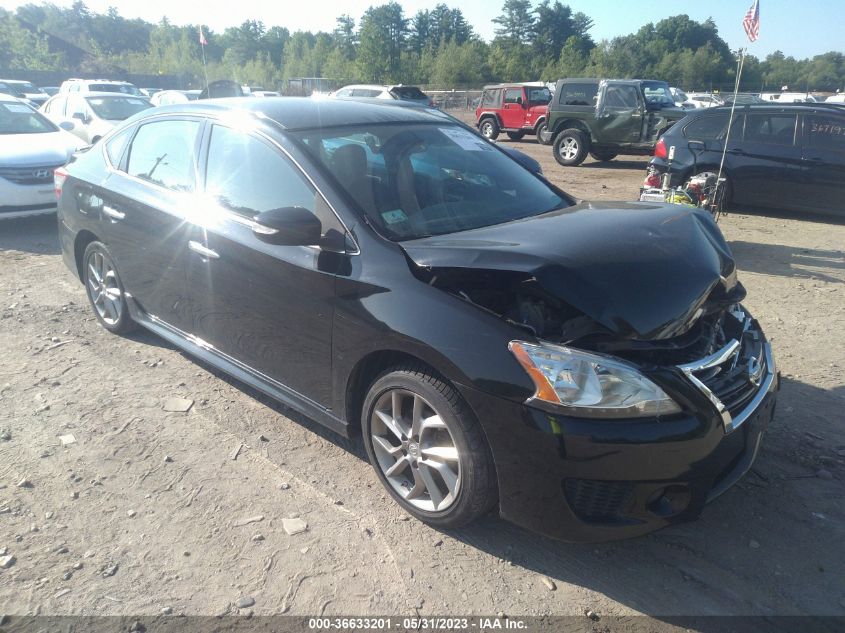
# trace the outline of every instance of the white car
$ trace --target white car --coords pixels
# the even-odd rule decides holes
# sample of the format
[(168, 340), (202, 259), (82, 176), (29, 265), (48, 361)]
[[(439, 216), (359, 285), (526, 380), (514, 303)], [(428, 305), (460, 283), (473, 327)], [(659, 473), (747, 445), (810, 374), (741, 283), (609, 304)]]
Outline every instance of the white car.
[(72, 78), (65, 81), (61, 84), (59, 93), (69, 93), (80, 92), (84, 93), (99, 92), (109, 92), (133, 95), (136, 96), (144, 96), (142, 92), (133, 84), (129, 82), (118, 80), (99, 79), (97, 80)]
[(426, 106), (433, 107), (434, 103), (432, 99), (415, 86), (393, 85), (375, 85), (362, 84), (358, 85), (349, 85), (343, 87), (330, 94), (335, 98), (369, 98), (390, 99), (408, 101), (420, 104)]
[(825, 102), (830, 103), (845, 103), (845, 93), (841, 93), (843, 94), (838, 94), (827, 97)]
[(201, 90), (164, 90), (153, 95), (150, 99), (151, 106), (159, 106), (186, 103), (190, 101), (196, 100), (200, 97)]
[(0, 79), (0, 84), (4, 84), (12, 88), (21, 94), (28, 100), (34, 104), (36, 108), (41, 106), (50, 97), (44, 91), (28, 81), (5, 79)]
[(687, 93), (688, 102), (696, 109), (714, 107), (724, 105), (724, 101), (720, 96), (709, 93)]
[(0, 220), (37, 215), (55, 212), (57, 203), (54, 188), (53, 175), (55, 169), (67, 163), (73, 153), (86, 145), (79, 139), (54, 124), (24, 101), (0, 93)]
[(61, 93), (50, 98), (40, 109), (50, 120), (70, 131), (88, 144), (95, 143), (118, 123), (143, 110), (152, 107), (150, 100), (145, 97), (105, 92), (74, 94)]
[(275, 91), (259, 90), (253, 90), (250, 94), (254, 97), (260, 97), (264, 98), (269, 97), (279, 97), (280, 93)]
[(787, 92), (783, 92), (781, 93), (763, 93), (759, 96), (765, 101), (775, 101), (779, 103), (800, 103), (804, 102), (809, 103), (814, 103), (818, 100), (809, 93)]

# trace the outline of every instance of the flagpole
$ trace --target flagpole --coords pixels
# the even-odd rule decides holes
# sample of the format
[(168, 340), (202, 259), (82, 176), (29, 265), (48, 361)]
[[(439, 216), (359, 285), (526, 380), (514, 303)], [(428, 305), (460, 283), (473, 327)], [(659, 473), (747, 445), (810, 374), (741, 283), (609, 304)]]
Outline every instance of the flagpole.
[[(738, 62), (735, 84), (728, 125), (725, 137), (715, 189), (714, 188), (713, 201), (718, 200), (718, 193), (719, 187), (722, 181), (722, 175), (727, 151), (730, 138), (730, 134), (733, 123), (737, 99), (741, 78), (742, 71), (744, 66), (745, 48), (740, 48), (740, 58)], [(719, 212), (717, 209), (717, 219)]]
[(200, 39), (202, 55), (203, 66), (206, 88), (206, 93), (209, 93), (209, 86), (205, 53), (204, 55), (205, 40), (204, 35), (202, 31), (202, 25), (200, 25)]

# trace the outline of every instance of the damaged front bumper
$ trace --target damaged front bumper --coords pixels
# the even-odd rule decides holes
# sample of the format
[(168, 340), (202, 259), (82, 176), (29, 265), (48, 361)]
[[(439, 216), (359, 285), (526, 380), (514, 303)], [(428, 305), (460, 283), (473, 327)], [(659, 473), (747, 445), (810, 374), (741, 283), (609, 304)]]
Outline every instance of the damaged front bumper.
[(755, 321), (741, 312), (734, 315), (744, 320), (742, 336), (699, 361), (653, 371), (649, 375), (681, 404), (685, 412), (667, 419), (644, 418), (619, 421), (576, 418), (495, 397), (469, 387), (461, 390), (484, 425), (498, 471), (501, 515), (509, 521), (554, 538), (576, 542), (592, 542), (638, 536), (672, 524), (692, 520), (700, 514), (705, 505), (739, 480), (750, 469), (775, 408), (779, 377), (769, 345)]

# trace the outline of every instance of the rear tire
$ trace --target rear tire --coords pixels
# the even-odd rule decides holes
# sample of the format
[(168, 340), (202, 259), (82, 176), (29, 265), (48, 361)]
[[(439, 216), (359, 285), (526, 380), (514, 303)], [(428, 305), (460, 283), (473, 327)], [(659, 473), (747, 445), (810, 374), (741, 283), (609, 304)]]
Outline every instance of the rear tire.
[(105, 244), (94, 240), (87, 247), (83, 255), (82, 279), (89, 302), (100, 324), (111, 333), (122, 334), (135, 330), (137, 326), (130, 316), (124, 289), (113, 260)]
[(479, 126), (479, 130), (482, 135), (489, 140), (495, 140), (499, 137), (500, 129), (498, 123), (495, 118), (487, 117), (482, 120)]
[(539, 125), (538, 125), (535, 132), (538, 143), (545, 145), (551, 145), (554, 139), (553, 138), (546, 121), (544, 121)]
[(524, 137), (526, 133), (523, 131), (519, 131), (517, 132), (507, 132), (507, 136), (512, 140), (516, 141), (520, 140)]
[(559, 133), (555, 139), (553, 146), (553, 154), (558, 163), (564, 166), (576, 166), (581, 164), (585, 159), (589, 151), (589, 140), (584, 132), (574, 128), (570, 128)]
[(454, 388), (422, 366), (410, 364), (385, 371), (372, 385), (363, 404), (362, 415), (362, 433), (369, 458), (382, 484), (398, 504), (412, 516), (435, 527), (447, 529), (463, 526), (490, 511), (497, 503), (497, 489), (494, 464), (480, 425), (467, 404)]
[(604, 162), (609, 161), (615, 158), (619, 154), (611, 152), (595, 152), (591, 151), (589, 155), (597, 161)]

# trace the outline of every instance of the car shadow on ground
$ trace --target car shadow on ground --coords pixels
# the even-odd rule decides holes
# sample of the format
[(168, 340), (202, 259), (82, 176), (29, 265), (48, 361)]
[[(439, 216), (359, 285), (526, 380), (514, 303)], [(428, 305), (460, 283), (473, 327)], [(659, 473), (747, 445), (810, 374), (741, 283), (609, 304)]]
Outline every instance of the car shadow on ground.
[[(603, 594), (629, 608), (670, 622), (665, 616), (708, 615), (845, 615), (845, 579), (839, 571), (845, 563), (842, 480), (845, 468), (836, 465), (837, 451), (845, 448), (845, 434), (834, 424), (845, 406), (845, 387), (826, 390), (785, 378), (776, 414), (754, 466), (740, 482), (706, 507), (700, 519), (638, 538), (601, 544), (571, 544), (544, 538), (492, 516), (470, 526), (449, 532), (455, 538), (513, 564), (560, 582), (588, 588)], [(820, 466), (834, 472), (832, 481), (817, 477)], [(699, 623), (695, 630), (715, 630)]]
[(745, 205), (731, 205), (727, 214), (735, 213), (761, 217), (769, 217), (773, 219), (783, 219), (796, 220), (816, 223), (836, 225), (840, 226), (845, 225), (845, 212), (839, 215), (827, 214), (823, 214), (801, 211), (793, 211), (760, 207)]
[(628, 169), (642, 171), (645, 178), (645, 168), (647, 164), (641, 160), (614, 159), (607, 161), (597, 161), (592, 159), (588, 159), (579, 166), (582, 168), (593, 169), (597, 168), (619, 170)]
[(0, 219), (0, 250), (13, 250), (42, 255), (56, 255), (60, 253), (60, 247), (57, 228), (57, 219), (55, 213), (27, 218)]
[(740, 269), (745, 272), (818, 280), (842, 284), (845, 277), (845, 250), (811, 249), (778, 244), (732, 240), (729, 245)]

